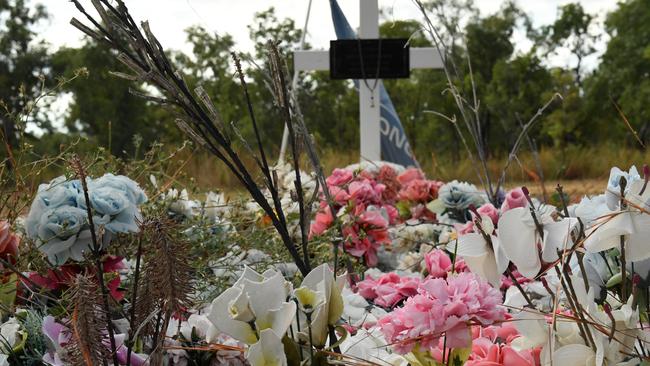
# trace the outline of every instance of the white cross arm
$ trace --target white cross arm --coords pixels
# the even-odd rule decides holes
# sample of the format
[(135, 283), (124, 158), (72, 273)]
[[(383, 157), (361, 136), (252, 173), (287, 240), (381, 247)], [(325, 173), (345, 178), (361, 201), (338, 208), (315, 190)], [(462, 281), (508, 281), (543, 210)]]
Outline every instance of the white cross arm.
[(320, 51), (308, 50), (304, 51), (294, 51), (294, 67), (295, 71), (325, 71), (330, 69), (329, 51)]
[[(294, 51), (294, 67), (295, 71), (326, 71), (330, 69), (330, 60), (328, 51), (309, 50)], [(425, 48), (410, 48), (410, 69), (438, 69), (443, 67), (443, 62), (437, 49), (432, 47)]]

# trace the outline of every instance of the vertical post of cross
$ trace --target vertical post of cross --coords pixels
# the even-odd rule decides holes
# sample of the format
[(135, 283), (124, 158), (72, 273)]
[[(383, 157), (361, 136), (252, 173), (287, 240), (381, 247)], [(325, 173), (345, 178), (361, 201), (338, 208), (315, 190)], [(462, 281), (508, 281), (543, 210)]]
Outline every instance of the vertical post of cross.
[[(381, 102), (379, 98), (379, 93), (381, 80), (371, 79), (359, 80), (360, 98), (360, 151), (362, 160), (377, 161), (381, 160), (381, 153), (380, 116)], [(379, 38), (379, 15), (378, 0), (360, 0), (360, 18), (359, 39), (375, 39)], [(364, 70), (367, 75), (373, 75), (377, 70)]]

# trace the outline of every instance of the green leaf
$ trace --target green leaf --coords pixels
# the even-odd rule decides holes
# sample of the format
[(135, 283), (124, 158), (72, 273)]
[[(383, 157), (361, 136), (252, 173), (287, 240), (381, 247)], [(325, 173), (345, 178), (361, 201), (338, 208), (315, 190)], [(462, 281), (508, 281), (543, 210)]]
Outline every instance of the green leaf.
[(285, 335), (282, 340), (287, 361), (288, 366), (300, 366), (301, 358), (299, 352), (298, 346), (294, 340)]
[(17, 275), (13, 272), (9, 277), (6, 283), (2, 283), (0, 286), (0, 304), (7, 308), (12, 308), (15, 302), (16, 297), (17, 281)]

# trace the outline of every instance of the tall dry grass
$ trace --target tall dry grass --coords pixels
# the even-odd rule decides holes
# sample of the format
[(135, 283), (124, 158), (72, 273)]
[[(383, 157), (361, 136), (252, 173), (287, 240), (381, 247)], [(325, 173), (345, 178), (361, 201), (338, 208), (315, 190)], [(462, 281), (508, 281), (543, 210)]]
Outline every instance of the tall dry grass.
[[(564, 149), (545, 148), (538, 153), (548, 191), (552, 190), (558, 181), (575, 188), (574, 191), (582, 194), (600, 192), (603, 188), (611, 167), (616, 166), (626, 169), (635, 164), (640, 169), (645, 162), (650, 162), (650, 151), (645, 151), (612, 145), (596, 147), (571, 147)], [(238, 191), (239, 187), (238, 183), (222, 164), (204, 152), (195, 152), (188, 160), (183, 172), (189, 177), (193, 177), (198, 188), (202, 190)], [(443, 181), (458, 180), (471, 182), (475, 184), (480, 183), (471, 162), (465, 158), (455, 161), (448, 154), (432, 154), (428, 156), (418, 156), (419, 160), (428, 177)], [(524, 152), (512, 163), (506, 175), (506, 186), (528, 184), (536, 191), (541, 179), (532, 154)], [(327, 149), (321, 152), (321, 161), (327, 174), (337, 167), (342, 167), (358, 162), (358, 151)], [(499, 177), (505, 163), (507, 155), (493, 156), (489, 162), (488, 167), (493, 177)], [(245, 161), (253, 167), (254, 162), (251, 158)]]

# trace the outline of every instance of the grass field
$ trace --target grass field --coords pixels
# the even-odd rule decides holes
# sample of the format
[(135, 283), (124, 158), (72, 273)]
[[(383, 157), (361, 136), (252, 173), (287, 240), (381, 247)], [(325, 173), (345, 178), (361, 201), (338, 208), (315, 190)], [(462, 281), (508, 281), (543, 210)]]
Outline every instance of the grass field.
[[(597, 194), (603, 192), (612, 165), (626, 170), (632, 165), (636, 165), (640, 171), (644, 163), (650, 161), (650, 152), (642, 150), (612, 146), (596, 147), (587, 148), (543, 149), (539, 154), (539, 162), (543, 169), (544, 182), (547, 192), (552, 193), (559, 182), (574, 201), (586, 194)], [(193, 177), (199, 190), (213, 190), (238, 191), (238, 183), (225, 167), (209, 155), (198, 151), (188, 161), (184, 170), (187, 176)], [(467, 158), (455, 161), (444, 155), (419, 156), (423, 171), (431, 178), (446, 181), (455, 180), (468, 181), (480, 185), (473, 163)], [(525, 185), (535, 194), (541, 194), (541, 175), (536, 168), (536, 164), (532, 154), (525, 152), (512, 161), (506, 175), (506, 187)], [(354, 151), (341, 151), (327, 150), (321, 152), (321, 161), (327, 174), (337, 167), (343, 167), (358, 161), (358, 153)], [(494, 180), (498, 179), (507, 159), (501, 155), (488, 161), (488, 168)], [(253, 164), (253, 159), (248, 159), (247, 164)]]

